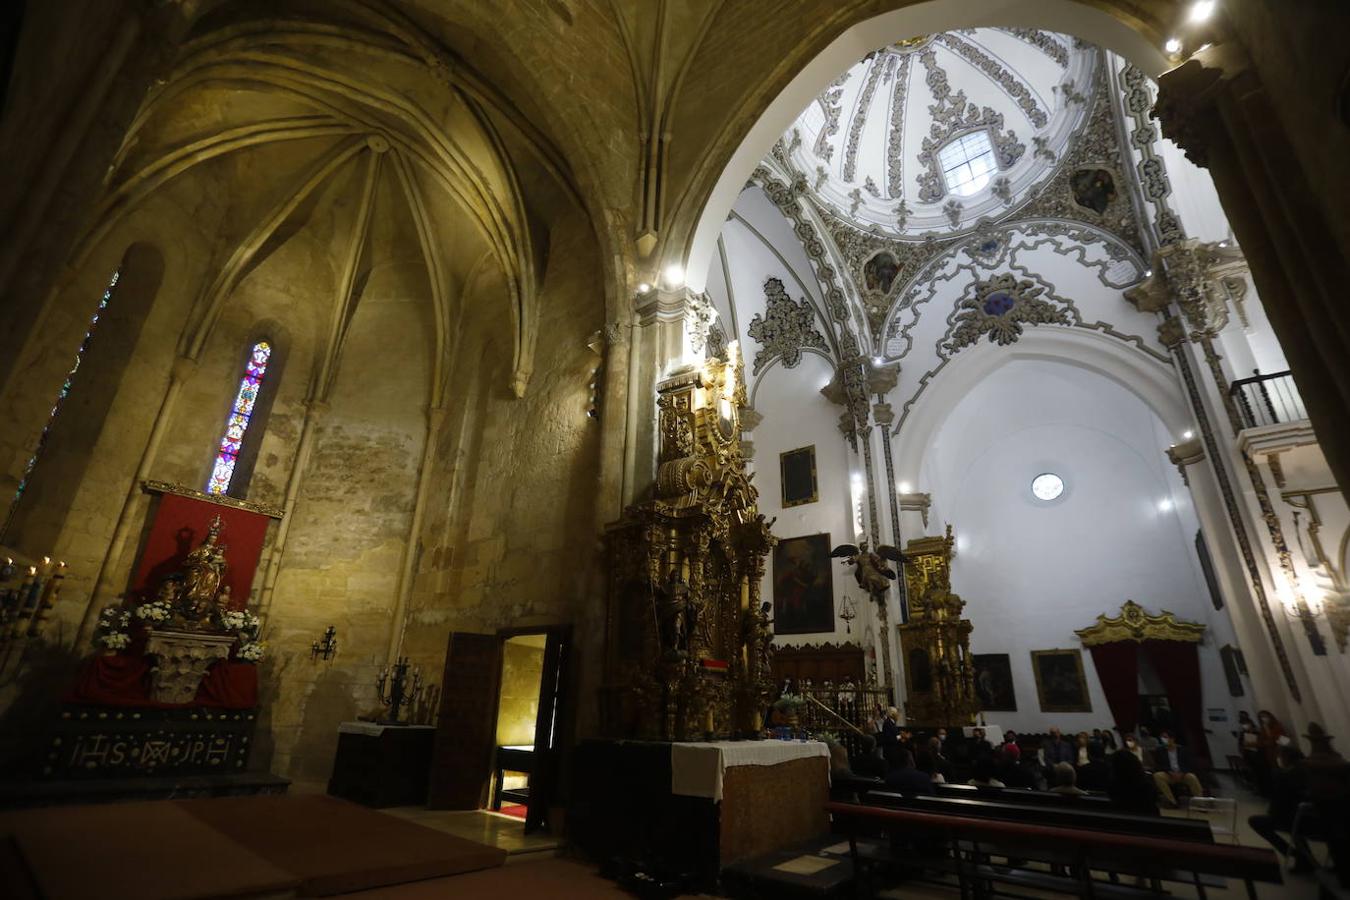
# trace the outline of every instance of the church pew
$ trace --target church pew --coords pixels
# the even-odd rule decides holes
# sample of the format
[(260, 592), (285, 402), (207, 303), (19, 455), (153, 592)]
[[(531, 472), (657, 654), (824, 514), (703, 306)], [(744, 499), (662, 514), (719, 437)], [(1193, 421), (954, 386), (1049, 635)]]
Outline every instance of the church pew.
[(994, 788), (963, 784), (935, 784), (935, 791), (940, 796), (970, 799), (984, 799), (1030, 805), (1063, 806), (1109, 812), (1112, 808), (1110, 797), (1100, 793), (1090, 793), (1078, 796), (1059, 794), (1048, 791), (1038, 791), (1027, 788)]
[(1213, 844), (1213, 835), (1208, 821), (1158, 816), (1144, 816), (1106, 810), (1045, 806), (1004, 802), (983, 798), (973, 799), (938, 796), (908, 796), (886, 791), (871, 791), (867, 797), (867, 805), (908, 809), (938, 814), (1092, 830), (1111, 833), (1145, 835), (1178, 841)]
[[(914, 840), (923, 849), (911, 855), (897, 849), (892, 860), (904, 865), (941, 868), (956, 874), (963, 890), (996, 881), (1021, 887), (1076, 895), (1126, 898), (1156, 896), (1157, 891), (1094, 880), (1093, 871), (1190, 884), (1204, 898), (1209, 877), (1239, 879), (1245, 884), (1249, 898), (1256, 899), (1255, 882), (1282, 884), (1280, 863), (1272, 850), (1064, 827), (831, 802), (825, 808), (848, 838), (854, 866), (866, 885), (865, 869), (873, 862), (857, 851), (860, 832), (880, 828), (895, 838)], [(987, 861), (990, 851), (1002, 855), (1011, 850), (1026, 859), (1048, 859), (1068, 866), (1066, 870), (1045, 872), (1012, 865), (994, 866)], [(944, 844), (947, 852), (940, 858), (931, 852)]]

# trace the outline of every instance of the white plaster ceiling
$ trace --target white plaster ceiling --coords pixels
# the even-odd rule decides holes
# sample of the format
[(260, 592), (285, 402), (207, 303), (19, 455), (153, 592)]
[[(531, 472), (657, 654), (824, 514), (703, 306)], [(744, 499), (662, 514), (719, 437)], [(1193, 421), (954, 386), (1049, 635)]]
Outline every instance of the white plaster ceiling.
[[(876, 227), (893, 236), (964, 230), (983, 216), (997, 216), (1017, 206), (1050, 172), (1088, 109), (1081, 96), (1090, 93), (1097, 50), (1068, 36), (1035, 30), (982, 28), (933, 35), (889, 45), (858, 61), (806, 108), (783, 138), (795, 166), (804, 173), (817, 200), (866, 229)], [(969, 196), (954, 195), (924, 156), (954, 138), (980, 130), (988, 134), (1000, 166), (984, 186)]]

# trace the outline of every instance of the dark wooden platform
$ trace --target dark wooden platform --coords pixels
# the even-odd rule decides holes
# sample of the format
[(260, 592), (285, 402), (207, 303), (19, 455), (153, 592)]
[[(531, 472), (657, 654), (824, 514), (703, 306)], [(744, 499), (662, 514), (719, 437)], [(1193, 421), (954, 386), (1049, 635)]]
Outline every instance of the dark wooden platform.
[(226, 797), (286, 794), (290, 784), (288, 779), (262, 772), (241, 772), (217, 775), (191, 775), (148, 777), (144, 776), (96, 780), (0, 781), (0, 809), (31, 808), (62, 805), (108, 803), (127, 801)]

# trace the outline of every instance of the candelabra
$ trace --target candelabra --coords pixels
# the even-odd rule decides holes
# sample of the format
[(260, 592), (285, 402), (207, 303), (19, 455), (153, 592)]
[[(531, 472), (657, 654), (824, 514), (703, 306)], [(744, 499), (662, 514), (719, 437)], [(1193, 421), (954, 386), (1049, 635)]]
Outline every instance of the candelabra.
[[(21, 660), (28, 641), (41, 637), (48, 620), (48, 613), (59, 600), (61, 583), (65, 576), (66, 563), (59, 562), (53, 565), (50, 557), (43, 557), (41, 564), (25, 566), (16, 565), (12, 557), (6, 557), (0, 568), (0, 674)], [(25, 574), (16, 579), (16, 574), (26, 568)]]
[(392, 667), (385, 667), (380, 671), (377, 681), (377, 689), (380, 702), (389, 708), (389, 716), (383, 722), (396, 725), (407, 724), (399, 718), (403, 707), (415, 704), (423, 689), (422, 677), (420, 667), (410, 666), (406, 657), (400, 657)]
[(327, 662), (337, 651), (336, 630), (335, 626), (330, 625), (325, 632), (322, 640), (317, 640), (312, 643), (311, 654), (312, 661), (320, 657)]

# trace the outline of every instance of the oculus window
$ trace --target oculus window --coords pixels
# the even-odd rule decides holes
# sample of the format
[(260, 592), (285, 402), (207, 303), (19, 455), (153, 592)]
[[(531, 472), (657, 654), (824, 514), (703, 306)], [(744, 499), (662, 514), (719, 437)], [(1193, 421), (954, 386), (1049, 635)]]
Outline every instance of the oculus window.
[(943, 146), (937, 155), (947, 189), (958, 196), (971, 196), (987, 185), (997, 167), (992, 147), (987, 132), (982, 130), (962, 135)]
[(1034, 497), (1040, 501), (1047, 502), (1055, 500), (1061, 496), (1065, 486), (1061, 477), (1053, 473), (1042, 473), (1034, 478), (1031, 483), (1031, 490)]

